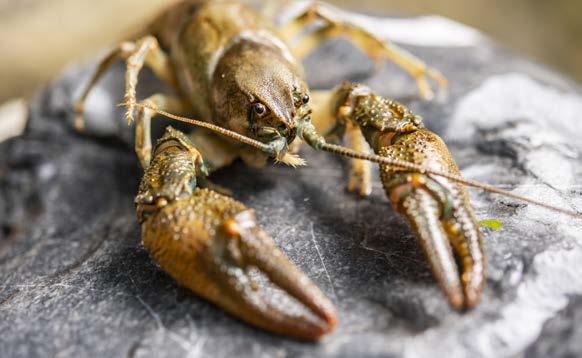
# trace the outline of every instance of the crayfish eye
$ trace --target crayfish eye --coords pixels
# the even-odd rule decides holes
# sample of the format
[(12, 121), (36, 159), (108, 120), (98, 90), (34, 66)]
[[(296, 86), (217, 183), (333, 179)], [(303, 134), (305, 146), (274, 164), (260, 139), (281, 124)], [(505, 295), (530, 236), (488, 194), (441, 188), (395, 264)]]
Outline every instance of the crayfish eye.
[(252, 106), (255, 113), (260, 116), (264, 115), (267, 111), (267, 108), (261, 103), (254, 103)]
[(308, 94), (305, 94), (302, 98), (302, 100), (301, 98), (303, 104), (307, 104), (309, 102), (310, 98)]

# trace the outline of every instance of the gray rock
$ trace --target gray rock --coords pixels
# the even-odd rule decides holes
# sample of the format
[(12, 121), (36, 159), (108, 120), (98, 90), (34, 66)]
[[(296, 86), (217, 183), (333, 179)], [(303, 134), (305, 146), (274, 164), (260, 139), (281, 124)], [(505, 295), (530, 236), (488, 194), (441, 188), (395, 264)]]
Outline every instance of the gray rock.
[[(35, 98), (25, 135), (0, 144), (0, 357), (91, 356), (179, 357), (214, 356), (520, 356), (581, 356), (579, 318), (582, 314), (582, 222), (498, 196), (470, 190), (477, 217), (501, 219), (503, 226), (500, 231), (483, 230), (488, 260), (488, 281), (480, 306), (462, 314), (450, 309), (433, 279), (418, 246), (405, 221), (392, 211), (377, 180), (371, 198), (359, 200), (345, 191), (347, 164), (343, 159), (303, 149), (310, 166), (296, 170), (274, 165), (258, 171), (238, 163), (215, 174), (214, 181), (233, 190), (236, 198), (256, 209), (261, 223), (283, 249), (336, 303), (341, 318), (338, 330), (318, 344), (301, 343), (252, 328), (183, 289), (154, 264), (140, 244), (139, 231), (132, 202), (141, 173), (135, 156), (128, 144), (132, 136), (115, 104), (121, 100), (122, 65), (107, 75), (88, 105), (90, 128), (100, 134), (99, 138), (77, 135), (69, 124), (71, 98), (92, 67), (72, 68)], [(406, 101), (448, 143), (465, 176), (571, 209), (581, 210), (582, 95), (577, 85), (557, 74), (508, 52), (481, 36), (474, 35), (457, 46), (450, 39), (443, 45), (424, 19), (406, 19), (421, 29), (410, 28), (410, 50), (446, 74), (451, 83), (448, 98), (430, 102), (418, 100), (414, 83), (391, 63), (373, 74), (371, 62), (344, 41), (331, 41), (306, 60), (308, 79), (315, 88), (331, 87), (343, 79), (367, 82), (380, 93)], [(159, 90), (159, 85), (146, 74), (140, 97)], [(391, 23), (375, 20), (381, 31)], [(419, 43), (422, 33), (434, 36)]]

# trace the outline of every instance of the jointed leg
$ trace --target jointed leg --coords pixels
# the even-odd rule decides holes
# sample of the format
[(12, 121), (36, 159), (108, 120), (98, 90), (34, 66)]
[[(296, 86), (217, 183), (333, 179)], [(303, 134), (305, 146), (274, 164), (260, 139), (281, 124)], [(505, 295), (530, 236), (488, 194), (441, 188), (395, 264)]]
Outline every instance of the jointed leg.
[[(326, 140), (333, 139), (341, 140), (346, 135), (349, 141), (349, 147), (354, 150), (361, 152), (370, 152), (369, 146), (361, 132), (360, 128), (350, 121), (342, 118), (336, 110), (335, 105), (337, 101), (337, 96), (343, 91), (339, 89), (314, 91), (311, 93), (312, 113), (312, 122), (319, 133), (324, 133)], [(349, 179), (347, 187), (349, 191), (356, 192), (362, 196), (367, 196), (371, 194), (371, 178), (372, 162), (356, 159), (351, 159), (351, 165)]]
[(395, 63), (411, 75), (415, 80), (422, 96), (427, 99), (431, 99), (434, 95), (427, 78), (436, 81), (439, 87), (444, 88), (447, 84), (446, 78), (437, 70), (428, 66), (421, 60), (412, 54), (396, 45), (380, 39), (366, 30), (350, 23), (340, 20), (334, 9), (328, 5), (322, 5), (314, 3), (302, 14), (293, 20), (280, 31), (290, 44), (302, 28), (317, 21), (324, 23), (321, 27), (307, 34), (296, 43), (292, 49), (297, 58), (301, 59), (311, 52), (323, 42), (333, 37), (345, 36), (366, 53), (371, 58), (376, 61), (387, 59)]
[[(151, 120), (157, 113), (149, 108), (140, 106), (137, 111), (137, 120), (135, 128), (135, 150), (138, 157), (143, 168), (149, 167), (152, 155), (151, 130)], [(174, 113), (179, 113), (184, 112), (186, 106), (179, 99), (160, 94), (155, 94), (140, 102), (141, 103), (162, 110)]]
[(76, 115), (74, 125), (77, 130), (82, 131), (85, 127), (83, 118), (84, 110), (84, 106), (86, 99), (93, 88), (98, 81), (111, 66), (120, 58), (126, 58), (134, 51), (135, 45), (130, 42), (123, 42), (102, 59), (94, 73), (84, 89), (81, 95), (74, 104), (74, 110)]
[(176, 81), (172, 66), (167, 56), (159, 47), (157, 40), (152, 36), (147, 36), (136, 42), (135, 51), (128, 57), (125, 78), (125, 96), (124, 100), (127, 106), (127, 111), (126, 116), (130, 124), (133, 119), (133, 112), (136, 101), (136, 88), (138, 80), (138, 76), (145, 63), (152, 68), (157, 77), (170, 84), (175, 85)]
[[(119, 59), (127, 59), (126, 84), (126, 92), (125, 101), (131, 103), (135, 103), (135, 87), (137, 83), (137, 77), (144, 64), (148, 65), (153, 71), (155, 75), (163, 81), (171, 85), (175, 85), (176, 81), (172, 66), (167, 56), (159, 47), (155, 38), (151, 36), (147, 36), (135, 42), (123, 42), (103, 59), (80, 96), (75, 103), (74, 108), (76, 114), (75, 123), (76, 130), (84, 130), (84, 125), (83, 114), (85, 101), (88, 95), (97, 82), (110, 67)], [(127, 109), (132, 111), (132, 107)], [(127, 117), (132, 118), (132, 114)]]
[[(371, 180), (372, 162), (358, 159), (351, 159), (351, 163), (350, 174), (348, 184), (348, 190), (351, 192), (356, 192), (361, 196), (367, 196), (371, 194), (372, 186)], [(347, 135), (348, 135), (351, 148), (359, 152), (370, 152), (370, 148), (359, 128), (351, 123), (347, 127)]]

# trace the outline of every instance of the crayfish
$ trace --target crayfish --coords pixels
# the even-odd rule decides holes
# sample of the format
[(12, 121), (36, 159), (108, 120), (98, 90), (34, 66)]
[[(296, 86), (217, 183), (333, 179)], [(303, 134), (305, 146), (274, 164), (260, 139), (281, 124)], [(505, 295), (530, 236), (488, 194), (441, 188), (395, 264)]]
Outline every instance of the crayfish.
[[(147, 29), (148, 34), (135, 41), (122, 42), (103, 60), (76, 104), (76, 128), (83, 130), (83, 104), (91, 89), (108, 67), (121, 57), (127, 63), (124, 105), (129, 123), (135, 122), (135, 150), (145, 173), (135, 200), (144, 245), (153, 259), (179, 283), (243, 320), (270, 331), (309, 340), (317, 339), (332, 330), (337, 321), (334, 305), (275, 245), (272, 239), (256, 222), (254, 212), (210, 183), (206, 177), (237, 159), (255, 167), (265, 166), (269, 158), (295, 167), (306, 164), (297, 154), (300, 142), (313, 148), (352, 158), (348, 189), (364, 196), (371, 194), (371, 162), (379, 163), (382, 183), (393, 208), (407, 218), (449, 303), (459, 311), (478, 304), (485, 282), (485, 257), (479, 225), (473, 213), (465, 185), (474, 186), (576, 216), (580, 215), (463, 178), (445, 143), (434, 133), (424, 128), (421, 118), (399, 102), (380, 96), (362, 84), (343, 83), (328, 91), (310, 91), (304, 78), (301, 60), (321, 43), (332, 37), (345, 36), (373, 59), (393, 61), (414, 77), (422, 97), (429, 99), (433, 96), (431, 81), (444, 88), (447, 82), (443, 75), (403, 49), (341, 19), (334, 7), (314, 2), (289, 22), (277, 27), (255, 10), (241, 3), (216, 1), (183, 1), (169, 8)], [(138, 74), (147, 65), (158, 78), (175, 89), (176, 95), (156, 94), (139, 102), (135, 99)], [(250, 275), (251, 268), (260, 271), (273, 284), (305, 307), (307, 313), (298, 313), (269, 303), (265, 286)], [(185, 133), (171, 127), (152, 146), (151, 119), (159, 114), (202, 128)], [(330, 143), (349, 138), (350, 148)], [(172, 113), (188, 114), (199, 119), (189, 119)]]

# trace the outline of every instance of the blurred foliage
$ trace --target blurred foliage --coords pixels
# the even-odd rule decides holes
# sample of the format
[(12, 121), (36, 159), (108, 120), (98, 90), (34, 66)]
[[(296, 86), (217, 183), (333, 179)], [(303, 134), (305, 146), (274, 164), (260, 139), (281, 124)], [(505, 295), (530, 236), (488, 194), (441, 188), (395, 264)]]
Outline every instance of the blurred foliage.
[[(79, 0), (0, 0), (0, 92), (0, 102), (8, 98), (30, 94), (40, 84), (59, 72), (65, 64), (90, 58), (105, 47), (113, 46), (120, 40), (140, 30), (142, 25), (162, 8), (176, 0), (103, 0), (99, 1)], [(404, 15), (409, 14), (440, 14), (479, 28), (506, 45), (573, 75), (578, 81), (582, 79), (582, 1), (578, 0), (470, 0), (328, 0), (336, 5), (353, 10), (367, 13)]]

